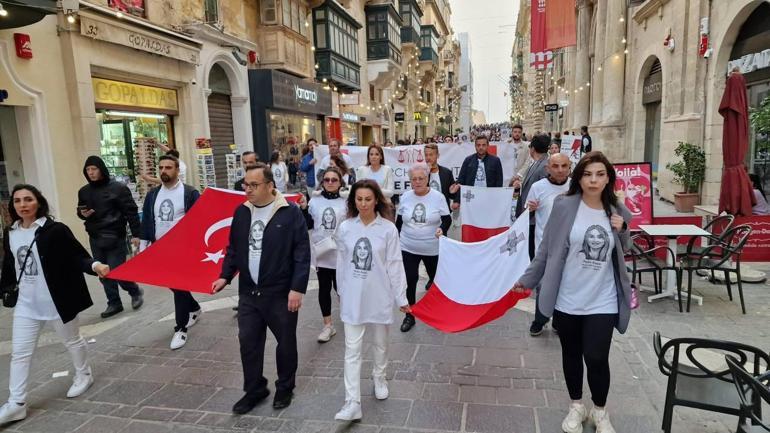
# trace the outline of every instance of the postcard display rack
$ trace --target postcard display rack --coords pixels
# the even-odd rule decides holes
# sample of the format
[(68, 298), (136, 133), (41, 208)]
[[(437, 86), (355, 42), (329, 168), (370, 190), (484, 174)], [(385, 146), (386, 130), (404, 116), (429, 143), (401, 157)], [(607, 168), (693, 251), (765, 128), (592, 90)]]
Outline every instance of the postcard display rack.
[(237, 150), (237, 146), (234, 144), (230, 145), (231, 153), (226, 155), (227, 179), (229, 189), (234, 189), (235, 183), (245, 176), (241, 164), (241, 156)]
[(216, 187), (216, 174), (214, 160), (214, 156), (212, 151), (210, 139), (196, 139), (197, 164), (199, 184), (199, 188), (201, 192), (210, 187)]
[(141, 178), (141, 174), (145, 174), (152, 177), (157, 177), (156, 149), (157, 145), (157, 139), (150, 137), (137, 137), (134, 141), (134, 170), (136, 183), (128, 183), (127, 185), (131, 191), (134, 199), (141, 208), (145, 196), (154, 185), (151, 185)]

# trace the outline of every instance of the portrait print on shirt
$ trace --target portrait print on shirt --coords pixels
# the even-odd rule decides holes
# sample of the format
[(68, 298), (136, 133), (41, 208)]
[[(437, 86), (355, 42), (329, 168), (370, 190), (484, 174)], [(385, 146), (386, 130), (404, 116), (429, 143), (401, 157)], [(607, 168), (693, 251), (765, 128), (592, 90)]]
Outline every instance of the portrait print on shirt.
[[(24, 276), (36, 276), (39, 274), (38, 267), (36, 261), (35, 255), (30, 250), (28, 246), (22, 246), (17, 249), (16, 254), (18, 265), (20, 269), (24, 266)], [(29, 254), (29, 258), (25, 257)], [(26, 266), (24, 263), (26, 259)]]
[(265, 224), (260, 220), (256, 220), (251, 226), (249, 234), (249, 252), (252, 254), (261, 255), (262, 249), (262, 242), (265, 228)]
[(421, 203), (417, 203), (414, 207), (412, 213), (411, 219), (414, 223), (418, 223), (422, 224), (426, 223), (427, 211), (425, 205)]
[(161, 203), (159, 207), (159, 221), (174, 221), (174, 205), (171, 199), (164, 199)]
[[(357, 240), (354, 247), (352, 262), (354, 265), (355, 270), (362, 271), (371, 271), (372, 268), (373, 254), (371, 241), (366, 237), (362, 237)], [(365, 278), (366, 274), (364, 273), (361, 277)], [(354, 273), (355, 276), (358, 273)]]
[(605, 228), (599, 225), (590, 225), (585, 233), (582, 248), (579, 253), (584, 255), (583, 268), (597, 269), (601, 266), (600, 262), (606, 262), (609, 250), (610, 242), (609, 235)]
[(482, 162), (479, 162), (478, 166), (477, 167), (476, 179), (474, 179), (478, 182), (485, 182), (486, 180), (486, 176), (485, 169)]
[(323, 210), (321, 221), (321, 227), (327, 230), (336, 230), (336, 214), (334, 208), (328, 207)]
[(431, 189), (433, 189), (440, 192), (441, 189), (439, 183), (434, 179), (435, 180), (431, 180), (429, 185)]

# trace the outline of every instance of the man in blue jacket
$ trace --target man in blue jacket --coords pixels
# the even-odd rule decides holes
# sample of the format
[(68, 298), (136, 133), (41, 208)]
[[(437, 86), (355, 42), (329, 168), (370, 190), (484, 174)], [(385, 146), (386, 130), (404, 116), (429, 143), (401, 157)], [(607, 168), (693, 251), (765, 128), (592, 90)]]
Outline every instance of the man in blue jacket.
[[(149, 191), (144, 199), (142, 226), (142, 240), (145, 244), (154, 242), (169, 232), (190, 209), (200, 196), (199, 192), (189, 185), (184, 184), (179, 178), (179, 161), (176, 157), (169, 155), (164, 155), (159, 158), (159, 172), (162, 185)], [(170, 347), (173, 351), (185, 345), (187, 340), (187, 330), (197, 322), (201, 313), (201, 308), (189, 291), (171, 289), (174, 296), (174, 300), (176, 324)]]
[(213, 293), (222, 290), (239, 272), (239, 289), (238, 322), (245, 395), (232, 407), (235, 414), (245, 414), (268, 396), (267, 380), (263, 375), (263, 369), (266, 332), (268, 327), (278, 341), (276, 359), (278, 379), (272, 408), (281, 409), (291, 405), (298, 361), (296, 329), (299, 309), (308, 284), (310, 260), (309, 238), (305, 219), (300, 209), (294, 204), (289, 202), (275, 188), (272, 171), (264, 163), (247, 170), (244, 182), (247, 201), (236, 209), (231, 226), (229, 242), (220, 278), (211, 285)]
[(308, 152), (302, 157), (299, 169), (306, 174), (306, 182), (308, 195), (315, 189), (316, 183), (315, 166), (317, 161), (314, 156), (314, 148), (317, 144), (316, 139), (310, 137), (307, 141), (305, 152)]
[[(498, 187), (502, 187), (503, 181), (503, 171), (500, 159), (496, 156), (488, 153), (489, 141), (487, 137), (482, 135), (475, 139), (475, 145), (476, 153), (466, 157), (462, 164), (457, 180), (458, 184), (467, 186)], [(457, 192), (460, 188), (454, 187), (452, 193)], [(456, 200), (459, 202), (459, 196)]]

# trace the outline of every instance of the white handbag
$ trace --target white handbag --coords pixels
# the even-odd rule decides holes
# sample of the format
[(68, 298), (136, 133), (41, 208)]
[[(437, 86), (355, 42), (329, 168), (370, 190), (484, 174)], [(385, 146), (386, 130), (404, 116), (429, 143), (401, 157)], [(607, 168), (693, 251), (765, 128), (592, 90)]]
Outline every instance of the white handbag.
[(337, 246), (335, 241), (332, 236), (328, 236), (313, 244), (313, 250), (316, 258), (323, 257), (328, 254), (332, 253), (336, 250)]

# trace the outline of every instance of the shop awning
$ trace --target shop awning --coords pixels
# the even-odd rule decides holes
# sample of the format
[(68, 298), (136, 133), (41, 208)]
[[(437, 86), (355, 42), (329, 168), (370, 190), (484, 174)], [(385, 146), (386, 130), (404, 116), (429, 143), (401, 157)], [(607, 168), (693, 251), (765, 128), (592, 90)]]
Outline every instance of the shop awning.
[(22, 27), (35, 23), (43, 19), (47, 14), (56, 14), (56, 0), (0, 0), (0, 3), (8, 14), (4, 16), (0, 16), (0, 30)]

